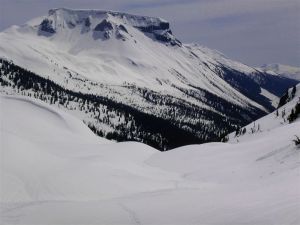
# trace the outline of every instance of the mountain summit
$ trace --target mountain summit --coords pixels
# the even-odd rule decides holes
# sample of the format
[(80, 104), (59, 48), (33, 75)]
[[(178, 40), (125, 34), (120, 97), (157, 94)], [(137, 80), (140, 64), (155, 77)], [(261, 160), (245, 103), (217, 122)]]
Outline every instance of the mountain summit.
[(1, 92), (13, 94), (25, 95), (41, 99), (46, 102), (63, 108), (82, 120), (98, 135), (119, 141), (128, 140), (141, 141), (163, 150), (188, 144), (219, 140), (221, 136), (262, 116), (274, 109), (280, 97), (288, 87), (298, 82), (296, 80), (270, 74), (229, 59), (221, 53), (196, 44), (183, 44), (173, 35), (168, 22), (163, 19), (110, 11), (92, 10), (51, 9), (47, 16), (36, 18), (21, 26), (14, 26), (0, 33), (0, 48)]
[(90, 33), (94, 39), (100, 39), (104, 40), (112, 38), (120, 39), (125, 41), (127, 39), (132, 36), (126, 27), (133, 27), (152, 36), (156, 40), (171, 44), (172, 45), (181, 45), (181, 43), (173, 36), (168, 22), (162, 19), (158, 18), (142, 16), (138, 16), (125, 13), (116, 12), (99, 10), (72, 10), (62, 8), (64, 9), (53, 9), (49, 10), (48, 17), (46, 18), (37, 26), (39, 30), (39, 34), (47, 36), (51, 36), (58, 32), (60, 32), (66, 28), (70, 28), (72, 29), (76, 28), (81, 30), (81, 33)]

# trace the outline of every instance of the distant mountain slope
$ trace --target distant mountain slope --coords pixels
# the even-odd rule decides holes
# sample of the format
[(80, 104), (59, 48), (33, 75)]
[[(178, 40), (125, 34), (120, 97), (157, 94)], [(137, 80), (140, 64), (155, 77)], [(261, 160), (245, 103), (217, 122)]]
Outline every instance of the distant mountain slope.
[(230, 143), (211, 143), (185, 146), (166, 152), (160, 152), (146, 145), (132, 142), (114, 143), (98, 138), (84, 126), (81, 121), (52, 106), (32, 98), (0, 96), (0, 125), (0, 152), (1, 156), (0, 171), (0, 220), (2, 224), (45, 224), (49, 225), (86, 224), (126, 225), (137, 224), (217, 224), (299, 224), (300, 196), (299, 187), (300, 151), (292, 141), (295, 135), (299, 135), (300, 118), (291, 123), (285, 122), (280, 114), (286, 109), (286, 117), (299, 98), (300, 90), (298, 85), (294, 98), (279, 109), (280, 116), (276, 116), (275, 112), (255, 122), (261, 126), (260, 132), (248, 133), (253, 124), (247, 125), (247, 133), (238, 137), (230, 136)]
[(0, 34), (0, 52), (1, 64), (0, 91), (7, 94), (31, 96), (65, 109), (85, 122), (100, 136), (120, 141), (129, 140), (141, 141), (162, 150), (189, 144), (219, 140), (221, 136), (260, 117), (273, 110), (276, 102), (287, 88), (298, 82), (284, 77), (273, 76), (229, 59), (220, 53), (198, 45), (184, 45), (173, 35), (168, 22), (162, 19), (108, 11), (86, 10), (54, 9), (46, 16), (37, 18), (21, 26), (13, 26)]
[(289, 78), (294, 79), (300, 81), (300, 68), (298, 67), (289, 66), (289, 65), (278, 64), (272, 63), (274, 64), (266, 64), (259, 68), (261, 70), (268, 73), (280, 75)]

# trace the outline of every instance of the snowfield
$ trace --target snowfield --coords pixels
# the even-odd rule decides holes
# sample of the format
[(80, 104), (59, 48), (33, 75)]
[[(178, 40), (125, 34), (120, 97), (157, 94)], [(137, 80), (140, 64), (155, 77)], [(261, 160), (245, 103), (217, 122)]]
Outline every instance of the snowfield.
[[(28, 98), (0, 96), (1, 133), (0, 137), (1, 157), (0, 173), (1, 189), (1, 224), (55, 225), (94, 224), (113, 225), (136, 224), (168, 224), (173, 225), (198, 224), (262, 224), (300, 224), (300, 150), (291, 142), (295, 135), (300, 135), (300, 120), (290, 123), (284, 122), (281, 113), (285, 109), (287, 115), (300, 96), (299, 85), (295, 98), (279, 109), (279, 117), (273, 113), (247, 126), (247, 133), (237, 137), (230, 133), (228, 143), (213, 143), (181, 147), (171, 151), (161, 152), (146, 145), (133, 142), (114, 143), (95, 136), (79, 119), (39, 101)], [(259, 123), (259, 130), (250, 133), (252, 127), (257, 127)]]

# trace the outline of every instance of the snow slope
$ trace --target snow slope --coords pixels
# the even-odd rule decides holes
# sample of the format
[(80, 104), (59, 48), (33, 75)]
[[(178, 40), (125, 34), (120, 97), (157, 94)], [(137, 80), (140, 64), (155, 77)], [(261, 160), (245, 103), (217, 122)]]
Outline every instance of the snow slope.
[[(273, 112), (253, 122), (242, 128), (246, 128), (245, 134), (240, 134), (236, 135), (234, 132), (229, 135), (229, 142), (240, 142), (252, 140), (266, 136), (270, 136), (269, 132), (271, 131), (272, 136), (277, 129), (279, 131), (288, 129), (288, 126), (291, 130), (294, 125), (295, 127), (294, 135), (298, 135), (300, 129), (299, 124), (295, 123), (297, 125), (289, 124), (288, 121), (288, 117), (290, 114), (292, 109), (294, 109), (296, 104), (300, 101), (300, 83), (295, 88), (296, 92), (294, 97), (291, 97), (292, 88), (287, 91), (287, 95), (290, 97), (286, 101), (288, 102)], [(276, 142), (277, 138), (287, 139), (292, 132), (293, 131), (285, 133), (283, 131), (281, 135), (276, 135), (276, 139), (272, 140), (272, 142)], [(293, 139), (293, 137), (290, 138)]]
[[(261, 125), (261, 132), (250, 133), (236, 139), (231, 133), (229, 143), (214, 143), (181, 147), (171, 151), (161, 152), (145, 145), (132, 142), (112, 143), (94, 136), (80, 121), (67, 114), (36, 100), (25, 98), (0, 96), (1, 126), (1, 163), (0, 167), (1, 203), (0, 224), (58, 224), (62, 225), (69, 224), (170, 224), (174, 225), (191, 224), (300, 224), (300, 182), (299, 177), (300, 151), (292, 142), (293, 135), (299, 134), (300, 120), (289, 124), (276, 117), (273, 113), (256, 122)], [(295, 98), (283, 107), (288, 111), (300, 96), (300, 91), (298, 86)]]

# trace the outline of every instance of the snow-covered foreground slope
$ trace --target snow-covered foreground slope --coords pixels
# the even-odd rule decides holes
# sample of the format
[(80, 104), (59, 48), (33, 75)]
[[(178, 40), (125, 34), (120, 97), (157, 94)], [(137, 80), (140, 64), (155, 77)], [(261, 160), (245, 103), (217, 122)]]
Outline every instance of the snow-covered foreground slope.
[[(1, 224), (51, 224), (55, 225), (76, 224), (173, 224), (264, 224), (300, 224), (300, 218), (300, 157), (300, 150), (292, 143), (293, 135), (299, 134), (300, 120), (290, 123), (271, 125), (266, 130), (264, 124), (273, 124), (276, 119), (272, 113), (260, 121), (262, 132), (244, 135), (245, 139), (239, 138), (239, 142), (230, 138), (230, 143), (215, 143), (185, 146), (171, 151), (160, 152), (143, 144), (133, 142), (113, 143), (97, 137), (86, 128), (82, 122), (67, 114), (45, 104), (32, 99), (2, 96), (0, 100), (1, 124), (1, 163), (0, 167), (1, 203)], [(293, 100), (286, 106), (287, 110), (297, 100)], [(298, 89), (296, 98), (300, 95)]]

